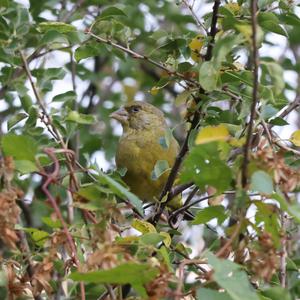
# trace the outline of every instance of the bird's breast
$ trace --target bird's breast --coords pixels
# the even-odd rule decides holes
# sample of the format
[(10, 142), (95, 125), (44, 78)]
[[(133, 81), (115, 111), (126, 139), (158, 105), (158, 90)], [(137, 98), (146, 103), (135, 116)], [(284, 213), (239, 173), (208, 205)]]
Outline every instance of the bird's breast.
[(169, 148), (165, 148), (159, 144), (160, 137), (164, 137), (164, 131), (156, 130), (158, 131), (140, 132), (135, 132), (131, 134), (126, 134), (121, 137), (118, 147), (116, 157), (116, 163), (118, 168), (126, 168), (126, 173), (124, 177), (124, 180), (130, 188), (132, 192), (138, 195), (142, 199), (149, 201), (153, 201), (153, 197), (158, 197), (165, 182), (167, 177), (167, 172), (157, 180), (151, 180), (151, 174), (155, 165), (158, 160), (168, 160), (169, 166), (173, 165), (177, 152), (178, 148), (176, 140), (174, 139)]

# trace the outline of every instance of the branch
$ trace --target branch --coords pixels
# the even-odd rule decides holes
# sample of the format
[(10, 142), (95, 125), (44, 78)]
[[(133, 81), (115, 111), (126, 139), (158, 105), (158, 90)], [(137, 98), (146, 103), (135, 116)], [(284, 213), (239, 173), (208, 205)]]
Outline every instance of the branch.
[(204, 259), (185, 259), (180, 263), (179, 270), (178, 269), (179, 275), (178, 273), (179, 280), (176, 291), (175, 292), (175, 298), (173, 299), (178, 300), (183, 299), (183, 295), (182, 290), (184, 279), (184, 269), (186, 265), (190, 265), (207, 264), (207, 261)]
[(208, 31), (207, 30), (198, 17), (194, 11), (192, 6), (189, 4), (187, 0), (182, 0), (182, 3), (187, 7), (195, 21), (198, 27), (199, 27), (205, 31), (206, 33), (207, 35), (208, 33)]
[[(191, 124), (190, 128), (182, 145), (178, 155), (177, 156), (174, 164), (170, 172), (168, 179), (160, 196), (159, 202), (167, 195), (169, 196), (165, 202), (161, 203), (160, 208), (153, 218), (152, 223), (155, 224), (157, 223), (162, 213), (168, 202), (172, 199), (169, 194), (176, 178), (180, 168), (183, 160), (189, 149), (188, 144), (190, 136), (194, 129), (198, 127), (200, 120), (201, 113), (199, 107), (195, 112)], [(206, 62), (211, 59), (215, 36), (217, 32), (217, 27), (218, 11), (220, 3), (220, 0), (215, 0), (212, 19), (211, 28), (209, 35), (211, 39), (210, 43), (207, 49), (207, 52), (204, 58)], [(206, 92), (199, 85), (199, 94), (203, 94)], [(199, 96), (194, 100), (197, 104), (202, 100)]]
[(70, 11), (66, 14), (64, 18), (61, 19), (62, 22), (66, 22), (80, 7), (84, 2), (84, 0), (78, 0), (74, 5)]
[(190, 182), (192, 183), (188, 183), (179, 185), (173, 187), (170, 193), (170, 195), (172, 198), (178, 195), (179, 194), (180, 194), (185, 190), (192, 186), (194, 183)]
[(142, 60), (147, 61), (153, 65), (165, 71), (170, 75), (173, 75), (178, 77), (185, 81), (188, 84), (193, 86), (200, 87), (200, 85), (198, 82), (188, 78), (183, 74), (173, 70), (171, 70), (161, 63), (158, 62), (152, 59), (145, 55), (136, 52), (130, 49), (112, 41), (112, 40), (100, 37), (91, 32), (90, 29), (84, 33), (92, 37), (98, 41), (112, 46), (113, 47), (122, 51), (128, 54), (133, 58)]
[[(177, 227), (177, 223), (176, 225), (173, 224), (173, 220), (176, 220), (178, 215), (183, 213), (187, 211), (190, 206), (189, 205), (194, 196), (196, 195), (199, 189), (196, 185), (187, 198), (183, 206), (180, 208), (172, 212), (168, 219), (168, 222), (171, 228)], [(201, 201), (205, 201), (202, 199), (201, 199)], [(191, 215), (192, 217), (192, 214)]]
[(242, 167), (242, 188), (246, 188), (248, 180), (248, 172), (249, 154), (251, 146), (252, 140), (253, 125), (256, 114), (256, 107), (258, 100), (258, 77), (259, 57), (257, 45), (257, 0), (251, 0), (251, 15), (252, 23), (251, 21), (252, 29), (252, 49), (253, 71), (253, 84), (252, 101), (250, 117), (247, 134), (246, 141), (244, 148), (244, 157)]
[[(278, 117), (283, 118), (285, 117), (294, 110), (298, 108), (300, 105), (300, 95), (297, 95), (294, 100), (295, 101), (293, 101), (287, 105), (285, 109), (278, 115)], [(271, 124), (270, 123), (269, 128), (271, 128), (275, 125)]]
[[(27, 265), (26, 271), (28, 275), (30, 284), (32, 285), (32, 280), (34, 273), (34, 269), (32, 264), (30, 258), (32, 255), (31, 251), (30, 250), (26, 236), (25, 232), (21, 230), (18, 232), (19, 242), (19, 248), (24, 258)], [(33, 297), (36, 300), (42, 300), (42, 297), (39, 295), (37, 295)], [(19, 220), (19, 224), (21, 224), (21, 220)]]
[(286, 268), (287, 264), (286, 260), (287, 256), (287, 232), (287, 219), (288, 217), (286, 213), (282, 211), (281, 214), (281, 220), (280, 218), (281, 224), (281, 230), (283, 235), (282, 238), (281, 243), (280, 260), (280, 264), (279, 277), (280, 283), (283, 288), (286, 288), (287, 279)]
[[(60, 221), (62, 225), (64, 231), (70, 248), (71, 250), (71, 255), (73, 260), (78, 268), (80, 264), (80, 262), (77, 255), (77, 251), (75, 243), (68, 229), (67, 225), (57, 204), (56, 201), (48, 189), (48, 187), (51, 183), (56, 181), (59, 174), (59, 170), (60, 168), (59, 163), (55, 155), (55, 149), (53, 148), (45, 148), (44, 151), (49, 157), (53, 162), (54, 166), (54, 170), (51, 174), (47, 174), (42, 169), (42, 173), (44, 173), (46, 177), (46, 180), (42, 187), (42, 190), (47, 197), (50, 202), (50, 203), (54, 210), (57, 217)], [(81, 298), (83, 300), (85, 300), (85, 290), (83, 282), (80, 282)]]
[(33, 81), (32, 75), (28, 65), (27, 60), (21, 51), (19, 51), (21, 59), (23, 63), (24, 69), (30, 82), (31, 86), (37, 101), (42, 110), (43, 114), (46, 116), (48, 116), (46, 108), (36, 87)]
[(224, 254), (234, 241), (235, 239), (239, 234), (241, 228), (242, 222), (242, 217), (236, 224), (235, 229), (231, 236), (230, 237), (224, 245), (216, 254), (217, 257), (222, 257)]
[(215, 0), (213, 8), (212, 17), (211, 29), (209, 35), (211, 39), (208, 46), (206, 55), (205, 56), (205, 61), (209, 61), (212, 57), (212, 53), (214, 45), (215, 37), (215, 36), (217, 32), (217, 28), (218, 12), (220, 4), (220, 0)]
[[(178, 209), (172, 212), (169, 217), (169, 223), (180, 214), (184, 213), (187, 210), (191, 207), (199, 203), (209, 199), (215, 197), (215, 195), (209, 195), (196, 200), (190, 203), (188, 203), (184, 205)], [(195, 188), (191, 193), (191, 199), (196, 194), (197, 190)]]
[[(145, 63), (141, 63), (140, 66), (143, 71), (148, 75), (151, 76), (154, 80), (159, 81), (160, 79), (160, 75), (151, 68), (146, 64)], [(168, 84), (164, 87), (175, 99), (178, 95), (178, 94), (173, 87)]]

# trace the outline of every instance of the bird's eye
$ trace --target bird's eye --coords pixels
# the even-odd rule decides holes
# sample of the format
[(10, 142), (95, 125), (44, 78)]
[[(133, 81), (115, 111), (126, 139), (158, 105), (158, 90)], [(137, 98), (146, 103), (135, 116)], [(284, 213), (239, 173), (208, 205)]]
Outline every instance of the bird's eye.
[(139, 107), (134, 106), (136, 107), (132, 107), (131, 111), (135, 113), (139, 111)]

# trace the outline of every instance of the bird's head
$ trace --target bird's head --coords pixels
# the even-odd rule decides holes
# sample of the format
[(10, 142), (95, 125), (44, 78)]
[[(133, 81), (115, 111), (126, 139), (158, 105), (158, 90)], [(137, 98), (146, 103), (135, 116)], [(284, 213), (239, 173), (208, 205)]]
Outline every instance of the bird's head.
[(125, 133), (129, 129), (139, 130), (157, 128), (157, 126), (161, 127), (162, 126), (167, 126), (164, 118), (164, 114), (157, 108), (150, 104), (143, 102), (137, 101), (133, 101), (120, 108), (120, 109), (114, 112), (109, 116), (114, 119), (115, 119), (121, 123)]

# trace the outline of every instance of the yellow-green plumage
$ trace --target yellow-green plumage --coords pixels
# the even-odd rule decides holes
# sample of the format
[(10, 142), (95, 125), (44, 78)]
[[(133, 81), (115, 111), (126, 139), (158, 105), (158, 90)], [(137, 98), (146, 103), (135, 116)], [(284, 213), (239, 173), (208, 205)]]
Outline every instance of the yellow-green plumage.
[[(151, 175), (155, 165), (158, 160), (166, 160), (171, 168), (172, 167), (178, 152), (179, 148), (178, 144), (174, 137), (171, 137), (169, 147), (165, 147), (160, 144), (160, 139), (165, 137), (168, 129), (163, 113), (155, 107), (147, 103), (134, 101), (130, 103), (111, 115), (111, 117), (120, 121), (123, 127), (123, 134), (120, 139), (116, 155), (116, 163), (118, 168), (126, 168), (126, 172), (124, 180), (132, 192), (136, 194), (141, 200), (148, 202), (152, 202), (158, 199), (170, 172), (163, 173), (157, 180), (151, 180)], [(177, 198), (171, 201), (170, 207), (179, 207), (181, 204), (181, 199)]]

